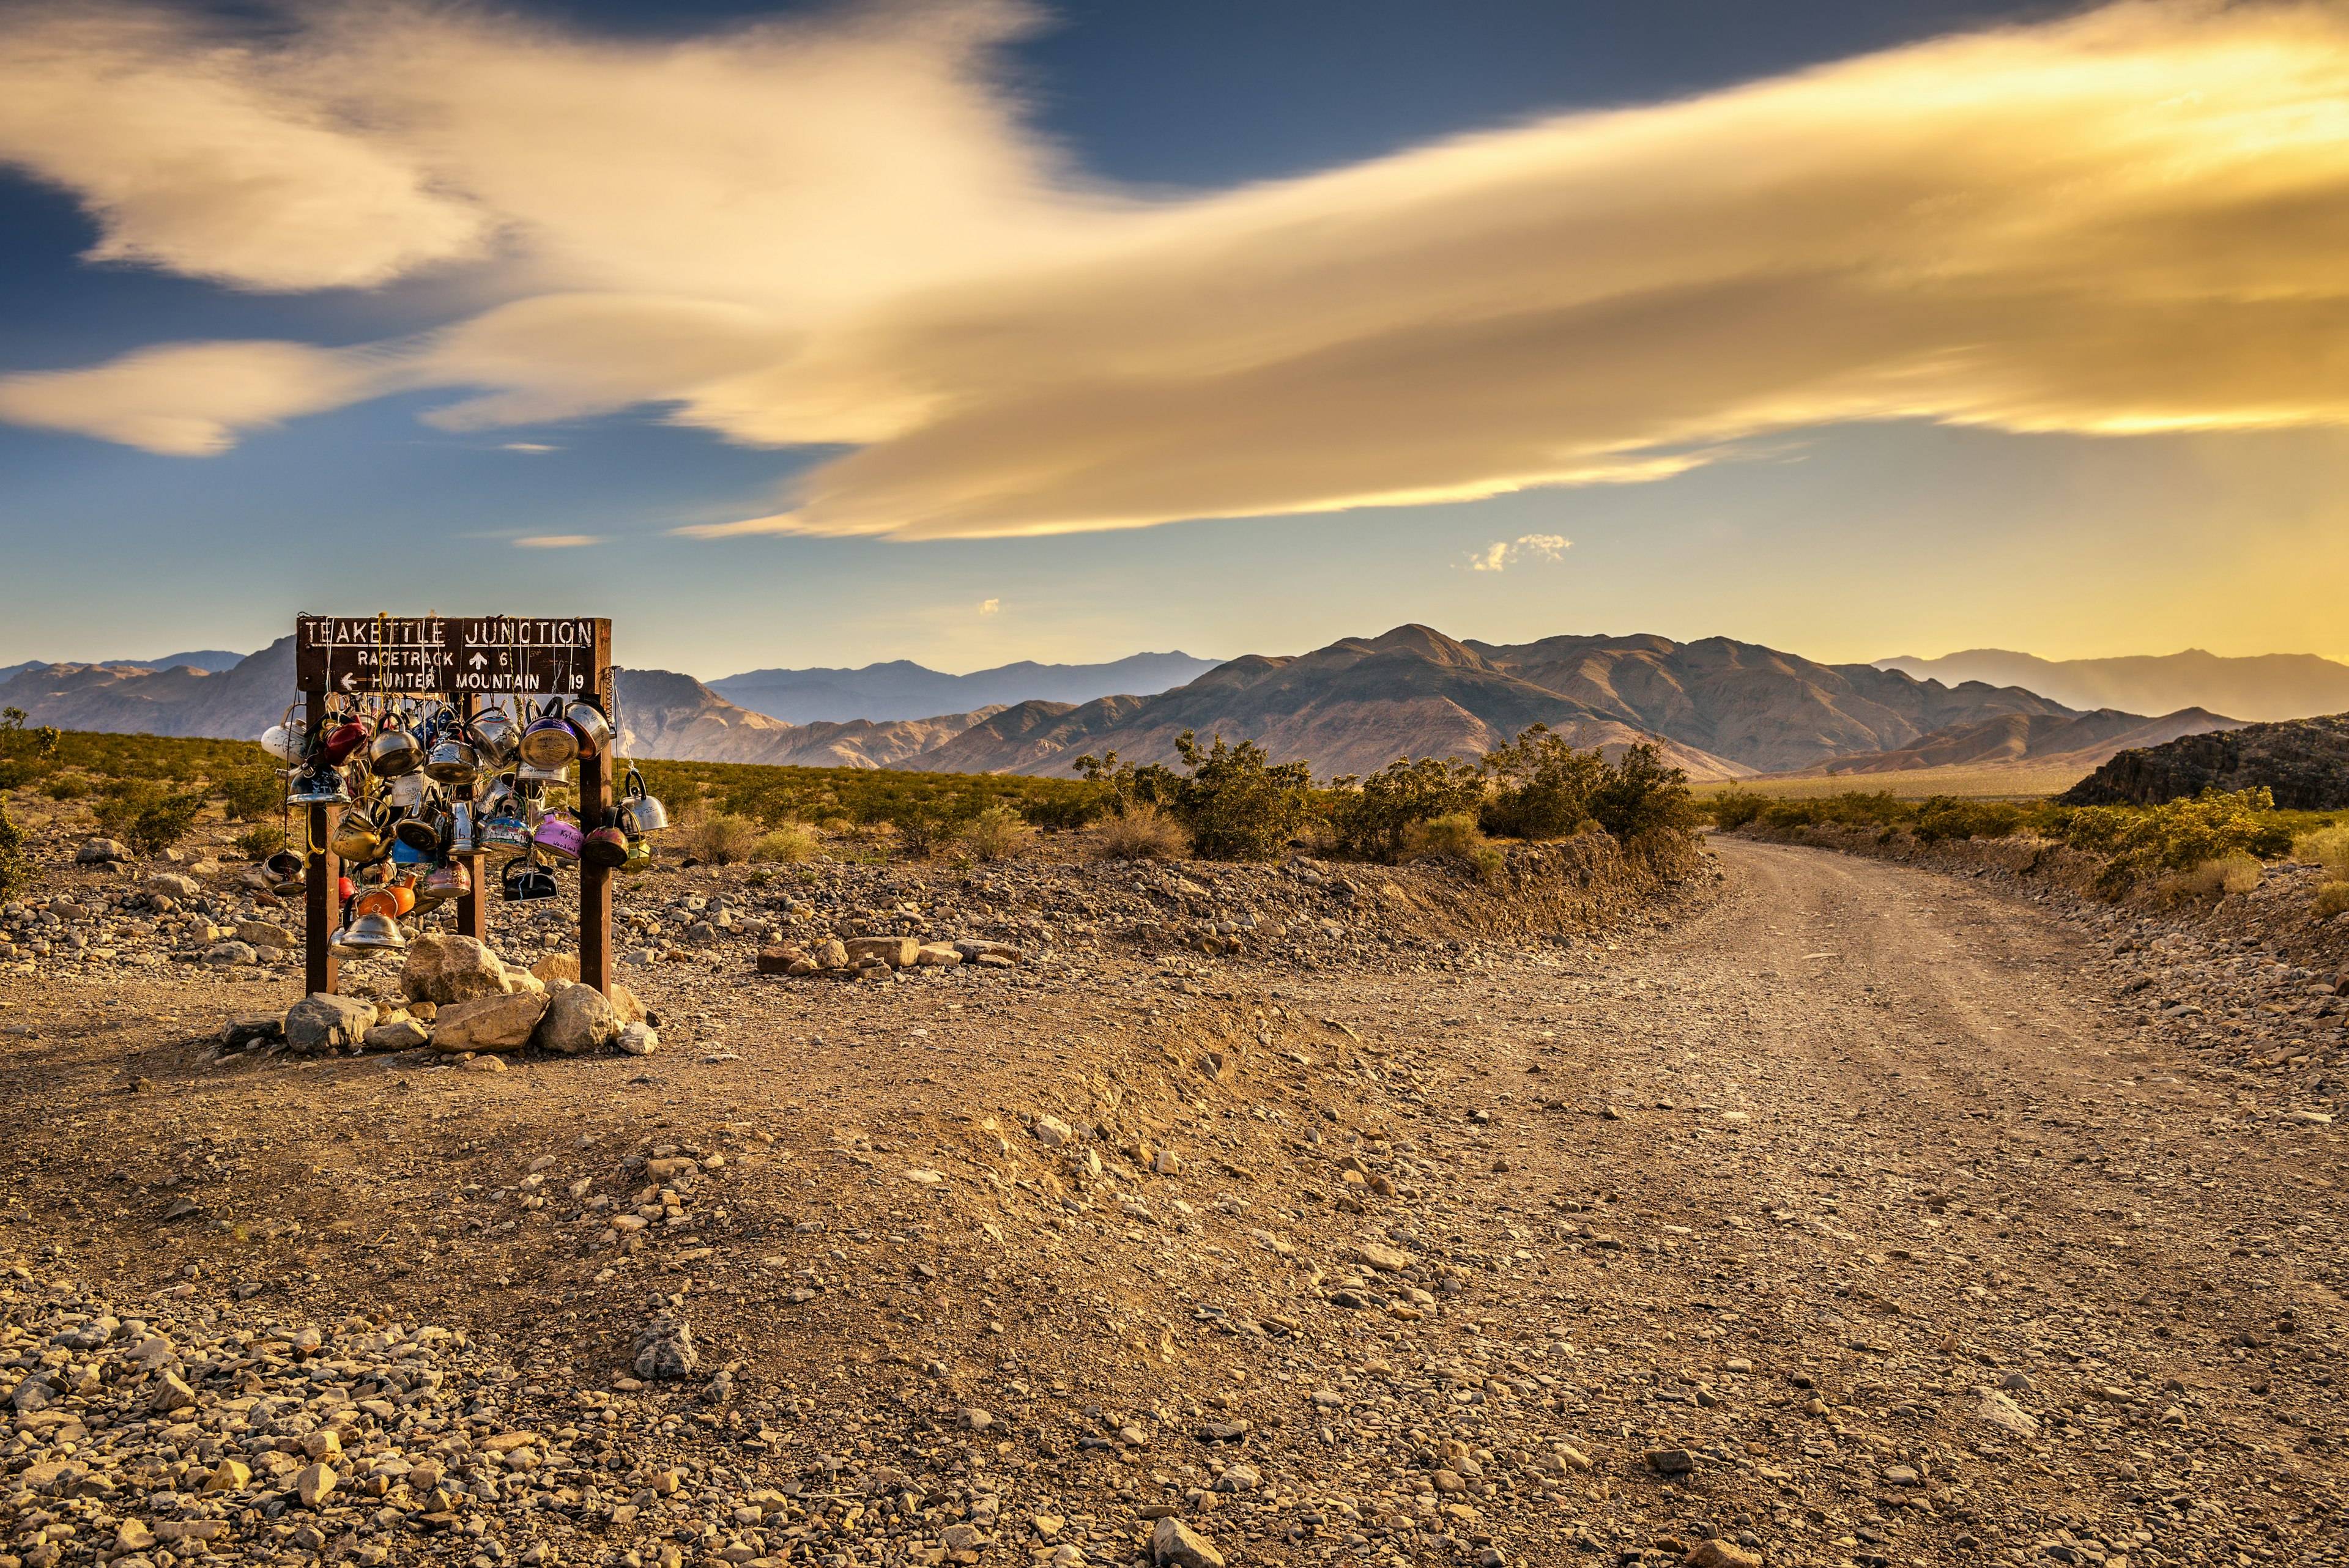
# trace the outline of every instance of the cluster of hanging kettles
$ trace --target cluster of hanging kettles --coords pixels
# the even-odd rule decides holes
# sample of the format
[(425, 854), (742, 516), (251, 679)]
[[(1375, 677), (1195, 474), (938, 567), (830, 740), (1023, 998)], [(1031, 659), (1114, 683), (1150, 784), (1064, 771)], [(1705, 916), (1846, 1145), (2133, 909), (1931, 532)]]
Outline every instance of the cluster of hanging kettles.
[[(289, 717), (262, 737), (264, 748), (288, 763), (286, 806), (339, 808), (326, 841), (347, 869), (339, 888), (343, 919), (331, 945), (341, 952), (396, 951), (409, 944), (398, 923), (475, 892), (465, 857), (504, 848), (516, 851), (497, 874), (500, 891), (509, 902), (557, 897), (554, 864), (574, 862), (625, 873), (641, 872), (653, 862), (647, 835), (668, 826), (667, 810), (631, 766), (622, 798), (604, 820), (590, 827), (543, 804), (547, 787), (566, 784), (572, 762), (597, 758), (614, 742), (614, 727), (602, 710), (586, 700), (551, 698), (535, 710), (523, 702), (514, 715), (493, 706), (465, 718), (450, 704), (331, 696), (314, 723)], [(282, 892), (303, 886), (307, 860), (287, 850), (265, 862)]]

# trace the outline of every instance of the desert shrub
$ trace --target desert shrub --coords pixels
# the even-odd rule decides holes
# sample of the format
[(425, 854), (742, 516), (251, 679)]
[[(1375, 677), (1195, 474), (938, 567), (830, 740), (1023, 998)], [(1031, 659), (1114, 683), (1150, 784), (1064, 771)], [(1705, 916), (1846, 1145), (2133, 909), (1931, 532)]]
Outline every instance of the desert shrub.
[(804, 824), (793, 822), (776, 828), (760, 836), (750, 847), (749, 859), (758, 862), (797, 864), (816, 858), (820, 851), (820, 841), (814, 830)]
[(2336, 824), (2297, 835), (2292, 841), (2292, 852), (2296, 860), (2323, 865), (2331, 881), (2349, 881), (2349, 826)]
[(285, 847), (287, 841), (286, 833), (277, 825), (265, 823), (253, 826), (235, 840), (235, 847), (249, 859), (257, 861), (264, 860)]
[(2072, 848), (2109, 857), (2101, 882), (2108, 892), (2117, 892), (2143, 876), (2195, 867), (2238, 854), (2261, 859), (2275, 858), (2290, 851), (2292, 835), (2275, 818), (2271, 792), (2262, 787), (2230, 793), (2206, 789), (2200, 795), (2152, 807), (2117, 806), (2079, 808), (2068, 813), (2060, 834)]
[(56, 769), (63, 733), (53, 727), (27, 727), (26, 711), (11, 707), (0, 710), (0, 790), (20, 788), (49, 776)]
[(755, 888), (763, 889), (772, 884), (775, 880), (775, 875), (771, 871), (761, 868), (749, 872), (744, 879), (747, 885)]
[(2023, 807), (2010, 801), (1973, 801), (1943, 796), (1930, 798), (1918, 805), (1909, 825), (1920, 841), (1930, 844), (1948, 840), (1969, 839), (1997, 839), (2010, 836), (2023, 826), (2028, 814)]
[(1761, 818), (1770, 804), (1769, 798), (1757, 792), (1733, 788), (1721, 791), (1701, 806), (1700, 814), (1723, 831), (1733, 830)]
[(999, 804), (987, 807), (961, 827), (957, 836), (960, 843), (978, 861), (988, 861), (1014, 855), (1033, 842), (1036, 831), (1016, 809)]
[(2317, 919), (2329, 919), (2349, 911), (2349, 881), (2328, 881), (2318, 888), (2312, 912)]
[(32, 868), (25, 853), (25, 836), (22, 830), (8, 814), (4, 802), (0, 802), (0, 902), (11, 899), (29, 884), (32, 879)]
[(1264, 749), (1252, 741), (1231, 747), (1217, 734), (1206, 748), (1197, 745), (1195, 732), (1185, 731), (1175, 742), (1178, 755), (1190, 772), (1181, 775), (1160, 764), (1121, 763), (1112, 750), (1102, 758), (1081, 756), (1071, 765), (1119, 810), (1137, 802), (1155, 803), (1169, 811), (1189, 833), (1195, 852), (1206, 859), (1244, 861), (1273, 859), (1312, 814), (1310, 763), (1301, 760), (1271, 766)]
[(198, 790), (166, 794), (141, 808), (121, 834), (135, 854), (150, 857), (179, 843), (189, 832), (206, 803), (206, 797)]
[(1122, 811), (1102, 818), (1096, 825), (1092, 848), (1096, 859), (1126, 861), (1178, 859), (1187, 852), (1189, 840), (1179, 823), (1154, 803), (1133, 800)]
[(1580, 821), (1595, 814), (1589, 804), (1609, 774), (1601, 750), (1578, 751), (1546, 725), (1537, 724), (1521, 732), (1513, 742), (1485, 756), (1484, 766), (1496, 785), (1483, 808), (1483, 826), (1489, 832), (1529, 841), (1569, 836)]
[(709, 864), (728, 865), (746, 861), (761, 836), (757, 822), (738, 814), (712, 811), (698, 807), (678, 831), (677, 841), (688, 856)]
[(1695, 824), (1695, 809), (1683, 769), (1663, 766), (1657, 746), (1644, 742), (1627, 747), (1616, 763), (1604, 769), (1599, 784), (1588, 799), (1588, 813), (1620, 841), (1630, 844), (1659, 835), (1682, 832)]
[(1487, 843), (1479, 843), (1470, 852), (1470, 862), (1479, 881), (1489, 886), (1498, 886), (1506, 873), (1506, 857), (1499, 847)]
[(853, 820), (845, 817), (834, 815), (822, 819), (817, 825), (822, 832), (832, 834), (843, 834), (852, 831), (856, 825)]
[(1462, 810), (1413, 825), (1408, 836), (1407, 852), (1413, 856), (1434, 856), (1473, 861), (1486, 841), (1475, 814)]
[(927, 859), (957, 834), (959, 825), (952, 816), (926, 802), (901, 806), (889, 820), (889, 825), (894, 828), (898, 852), (911, 859)]
[(2248, 892), (2259, 886), (2262, 873), (2259, 861), (2245, 854), (2234, 853), (2203, 861), (2162, 880), (2161, 892), (2172, 898), (2216, 898), (2225, 894)]
[(1456, 758), (1402, 758), (1356, 783), (1350, 778), (1333, 780), (1326, 809), (1334, 839), (1341, 851), (1392, 861), (1403, 858), (1413, 829), (1439, 819), (1471, 812), (1484, 800), (1485, 786), (1476, 766)]
[(279, 813), (285, 787), (274, 769), (255, 769), (232, 771), (217, 782), (218, 790), (224, 798), (226, 817), (232, 820), (257, 820)]
[(66, 801), (83, 799), (94, 792), (96, 786), (88, 779), (77, 774), (61, 774), (50, 778), (41, 786), (42, 792), (54, 800)]
[(1108, 809), (1109, 803), (1102, 792), (1089, 789), (1083, 793), (1027, 799), (1019, 805), (1019, 813), (1028, 823), (1035, 828), (1054, 830), (1075, 830), (1083, 829), (1101, 818)]

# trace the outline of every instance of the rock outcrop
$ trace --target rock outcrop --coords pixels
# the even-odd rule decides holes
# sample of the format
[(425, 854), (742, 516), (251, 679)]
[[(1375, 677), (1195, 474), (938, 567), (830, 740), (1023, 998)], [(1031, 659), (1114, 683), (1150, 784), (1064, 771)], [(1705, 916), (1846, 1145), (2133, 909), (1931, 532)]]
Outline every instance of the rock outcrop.
[(2120, 752), (2058, 799), (2064, 805), (2154, 804), (2196, 795), (2208, 787), (2228, 791), (2262, 786), (2270, 789), (2279, 809), (2324, 810), (2349, 807), (2349, 715), (2334, 715), (2184, 737), (2159, 746)]

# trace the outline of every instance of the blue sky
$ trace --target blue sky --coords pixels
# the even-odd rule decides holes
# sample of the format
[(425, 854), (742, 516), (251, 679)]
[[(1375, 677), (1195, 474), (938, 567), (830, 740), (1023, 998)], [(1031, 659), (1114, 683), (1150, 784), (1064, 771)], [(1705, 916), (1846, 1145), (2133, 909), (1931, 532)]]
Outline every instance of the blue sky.
[[(1640, 299), (1595, 328), (1588, 253), (1680, 202), (1680, 238), (1626, 263), (1625, 298), (1686, 248), (1733, 247), (1776, 217), (1757, 219), (1740, 190), (1773, 191), (1774, 214), (1833, 189), (1856, 234), (1933, 198), (1819, 151), (1883, 117), (1900, 133), (1902, 83), (2040, 70), (2069, 14), (2044, 7), (1550, 4), (1061, 5), (978, 43), (900, 44), (895, 22), (804, 13), (806, 31), (743, 46), (813, 141), (763, 150), (727, 202), (755, 202), (818, 160), (845, 189), (875, 138), (854, 116), (827, 109), (823, 72), (869, 69), (993, 145), (873, 153), (885, 190), (841, 221), (874, 236), (831, 254), (825, 208), (788, 211), (748, 246), (647, 305), (657, 258), (606, 265), (598, 243), (626, 247), (609, 212), (547, 218), (507, 204), (509, 235), (477, 242), (452, 231), (441, 254), (379, 260), (381, 228), (284, 277), (186, 218), (174, 190), (122, 196), (111, 178), (150, 151), (129, 139), (101, 155), (0, 124), (0, 529), (12, 576), (0, 663), (260, 645), (301, 610), (610, 614), (625, 662), (715, 676), (769, 665), (915, 658), (940, 668), (1182, 647), (1197, 655), (1295, 651), (1410, 619), (1494, 642), (1606, 630), (1728, 634), (1823, 658), (1932, 655), (1970, 645), (2066, 656), (2166, 650), (2349, 652), (2324, 586), (2347, 563), (2334, 496), (2345, 473), (2323, 373), (2181, 351), (2172, 290), (2057, 354), (2037, 313), (2061, 267), (2035, 256), (2030, 289), (1924, 339), (1812, 361), (1883, 299), (1781, 285), (1796, 270), (1733, 255), (1702, 293)], [(681, 42), (724, 57), (745, 23), (794, 15), (788, 7), (570, 5), (456, 38), (484, 73), (652, 79)], [(62, 34), (0, 38), (0, 91), (13, 67), (68, 76), (144, 30), (208, 28), (271, 49), (249, 13), (122, 14)], [(1444, 308), (1410, 319), (1411, 298), (1483, 298), (1566, 278), (1584, 315), (1507, 318), (1475, 348), (1394, 352), (1441, 329)], [(242, 360), (154, 374), (146, 350), (192, 342), (299, 345), (292, 390), (257, 415), (218, 389), (245, 373)], [(1340, 327), (1269, 377), (1268, 340), (1330, 294), (1359, 288), (1376, 333)], [(1833, 137), (1788, 138), (1781, 174), (1766, 150), (1734, 188), (1705, 138), (1848, 117)], [(561, 147), (472, 157), (468, 213), (497, 209), (496, 181), (564, 179)], [(1463, 135), (1545, 128), (1538, 146), (1495, 142), (1516, 183), (1496, 194), (1462, 157), (1421, 153)], [(1556, 258), (1511, 248), (1524, 238), (1479, 214), (1560, 195)], [(2195, 206), (2154, 214), (2180, 254), (2258, 225)], [(341, 41), (236, 88), (273, 111), (322, 90), (304, 73)], [(1006, 193), (926, 232), (934, 161), (956, 191), (999, 181)], [(610, 298), (586, 327), (509, 325), (518, 301)], [(1460, 243), (1408, 256), (1397, 235), (1459, 202)], [(1903, 46), (2006, 22), (2002, 46), (1915, 58)], [(2269, 276), (2298, 263), (2283, 241), (2227, 249), (2223, 259)], [(1979, 352), (1991, 366), (1923, 396), (1906, 390), (1930, 366)], [(954, 346), (965, 333), (1002, 332), (1009, 360), (1048, 346), (996, 382), (992, 358)], [(2147, 60), (2211, 57), (2194, 38), (2128, 36)], [(2328, 191), (2338, 150), (2297, 150), (2289, 173)], [(1101, 391), (1103, 366), (1160, 356), (1148, 385)], [(1882, 59), (1839, 87), (1797, 74), (1820, 64)], [(357, 57), (396, 78), (397, 24)], [(2134, 144), (2090, 174), (2118, 186), (2147, 155)], [(454, 355), (439, 347), (378, 371), (434, 334), (472, 332)], [(1151, 338), (1164, 302), (1204, 325)], [(774, 354), (740, 363), (728, 339), (772, 336)], [(2224, 301), (2187, 303), (2231, 341)], [(474, 394), (508, 399), (481, 416), (445, 411)], [(989, 258), (983, 277), (952, 266), (957, 246)], [(1967, 170), (1960, 190), (1997, 183), (1999, 166)]]

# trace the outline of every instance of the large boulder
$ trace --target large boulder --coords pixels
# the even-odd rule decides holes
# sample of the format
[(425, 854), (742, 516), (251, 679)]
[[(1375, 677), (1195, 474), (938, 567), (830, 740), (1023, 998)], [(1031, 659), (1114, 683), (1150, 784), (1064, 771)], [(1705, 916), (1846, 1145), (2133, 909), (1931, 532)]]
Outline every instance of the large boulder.
[(129, 849), (119, 841), (105, 838), (94, 838), (86, 841), (76, 853), (76, 864), (109, 864), (121, 862), (129, 860)]
[(615, 982), (607, 985), (605, 994), (613, 1008), (624, 1024), (647, 1021), (648, 1013), (642, 1002), (625, 985)]
[(431, 1042), (437, 1051), (447, 1053), (519, 1050), (530, 1041), (549, 1005), (545, 993), (524, 991), (484, 996), (438, 1006)]
[(373, 1004), (348, 997), (322, 993), (310, 995), (294, 1006), (285, 1016), (283, 1033), (289, 1046), (299, 1054), (315, 1055), (346, 1046), (358, 1046), (378, 1017), (378, 1010)]
[(545, 955), (530, 966), (531, 975), (550, 985), (557, 980), (577, 983), (581, 978), (580, 961), (576, 954), (556, 953)]
[(584, 984), (558, 984), (535, 1030), (535, 1043), (543, 1049), (557, 1055), (578, 1056), (605, 1047), (617, 1037), (626, 1023), (602, 993)]
[(434, 934), (419, 936), (410, 946), (402, 972), (402, 984), (409, 995), (419, 1000), (444, 1006), (507, 994), (511, 988), (503, 965), (482, 943), (469, 937)]
[(864, 965), (876, 961), (885, 963), (893, 969), (915, 965), (921, 945), (916, 938), (903, 936), (862, 936), (849, 939), (844, 944), (848, 962), (851, 965)]

